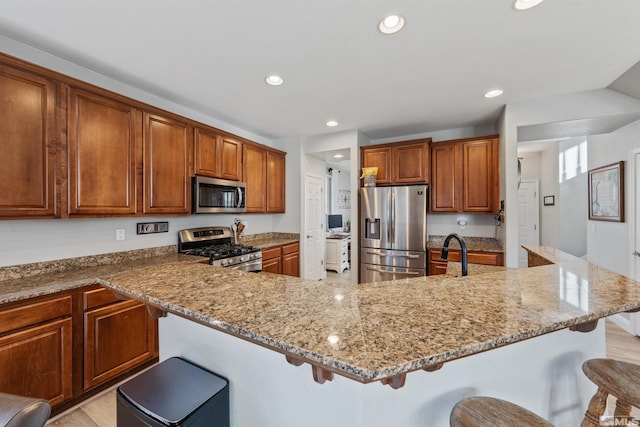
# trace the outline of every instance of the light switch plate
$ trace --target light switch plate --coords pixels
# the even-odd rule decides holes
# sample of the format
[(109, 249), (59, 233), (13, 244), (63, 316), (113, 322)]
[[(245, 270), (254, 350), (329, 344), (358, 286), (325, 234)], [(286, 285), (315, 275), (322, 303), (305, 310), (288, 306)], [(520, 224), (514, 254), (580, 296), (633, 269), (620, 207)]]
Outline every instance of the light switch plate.
[(137, 235), (144, 234), (148, 234), (168, 232), (169, 227), (167, 222), (153, 222), (149, 223), (137, 223)]

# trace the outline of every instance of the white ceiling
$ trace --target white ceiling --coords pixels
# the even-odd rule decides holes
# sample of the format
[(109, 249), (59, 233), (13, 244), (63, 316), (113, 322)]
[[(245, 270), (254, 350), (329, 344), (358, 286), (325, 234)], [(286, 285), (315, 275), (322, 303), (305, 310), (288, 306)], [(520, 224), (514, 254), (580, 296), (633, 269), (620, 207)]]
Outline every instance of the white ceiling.
[[(174, 0), (54, 0), (0, 0), (0, 33), (169, 100), (269, 138), (307, 136), (358, 128), (375, 139), (495, 122), (504, 104), (562, 94), (606, 87), (640, 60), (640, 0), (549, 0), (526, 12), (515, 12), (511, 0)], [(378, 33), (376, 24), (385, 14), (400, 13), (406, 18), (405, 30), (391, 37)], [(266, 74), (282, 74), (286, 83), (278, 88), (264, 84)], [(506, 91), (502, 97), (488, 100), (481, 97), (485, 91), (498, 87)], [(329, 129), (324, 123), (333, 118), (341, 125)]]

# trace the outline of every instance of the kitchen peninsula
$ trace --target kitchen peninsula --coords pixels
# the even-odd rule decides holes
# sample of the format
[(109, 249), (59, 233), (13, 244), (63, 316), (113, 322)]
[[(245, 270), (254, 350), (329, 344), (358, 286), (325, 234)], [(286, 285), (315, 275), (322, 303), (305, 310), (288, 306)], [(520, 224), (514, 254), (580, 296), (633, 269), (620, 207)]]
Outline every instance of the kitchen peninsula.
[[(640, 308), (640, 283), (554, 249), (528, 248), (543, 265), (526, 269), (510, 269), (460, 278), (438, 276), (345, 286), (339, 286), (277, 275), (243, 273), (197, 264), (171, 264), (104, 277), (98, 281), (115, 292), (146, 303), (157, 312), (169, 314), (160, 319), (160, 360), (180, 355), (231, 380), (231, 416), (233, 425), (437, 425), (447, 425), (449, 412), (458, 399), (476, 394), (494, 395), (524, 406), (544, 416), (555, 408), (549, 392), (571, 386), (569, 394), (581, 399), (583, 409), (594, 388), (578, 372), (584, 359), (604, 356), (604, 326), (596, 321), (611, 314)], [(577, 422), (582, 414), (582, 408), (572, 415)]]

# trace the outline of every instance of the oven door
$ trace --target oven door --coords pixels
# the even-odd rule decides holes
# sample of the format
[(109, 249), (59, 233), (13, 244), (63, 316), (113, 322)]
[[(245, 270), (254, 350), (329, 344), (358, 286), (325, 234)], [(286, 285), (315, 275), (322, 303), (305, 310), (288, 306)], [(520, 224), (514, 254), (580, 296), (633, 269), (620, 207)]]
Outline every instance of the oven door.
[(239, 213), (246, 212), (246, 188), (245, 183), (200, 176), (195, 176), (193, 179), (192, 209), (193, 213)]

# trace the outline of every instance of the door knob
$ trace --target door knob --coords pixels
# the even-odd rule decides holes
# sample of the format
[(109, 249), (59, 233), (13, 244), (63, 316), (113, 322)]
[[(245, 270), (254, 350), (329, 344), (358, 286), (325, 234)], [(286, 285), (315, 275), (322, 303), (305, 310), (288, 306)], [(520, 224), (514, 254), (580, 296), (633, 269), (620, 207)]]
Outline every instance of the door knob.
[(308, 239), (314, 237), (311, 235), (307, 234), (306, 237)]
[(640, 257), (640, 252), (636, 251), (635, 251), (631, 254), (637, 257)]

